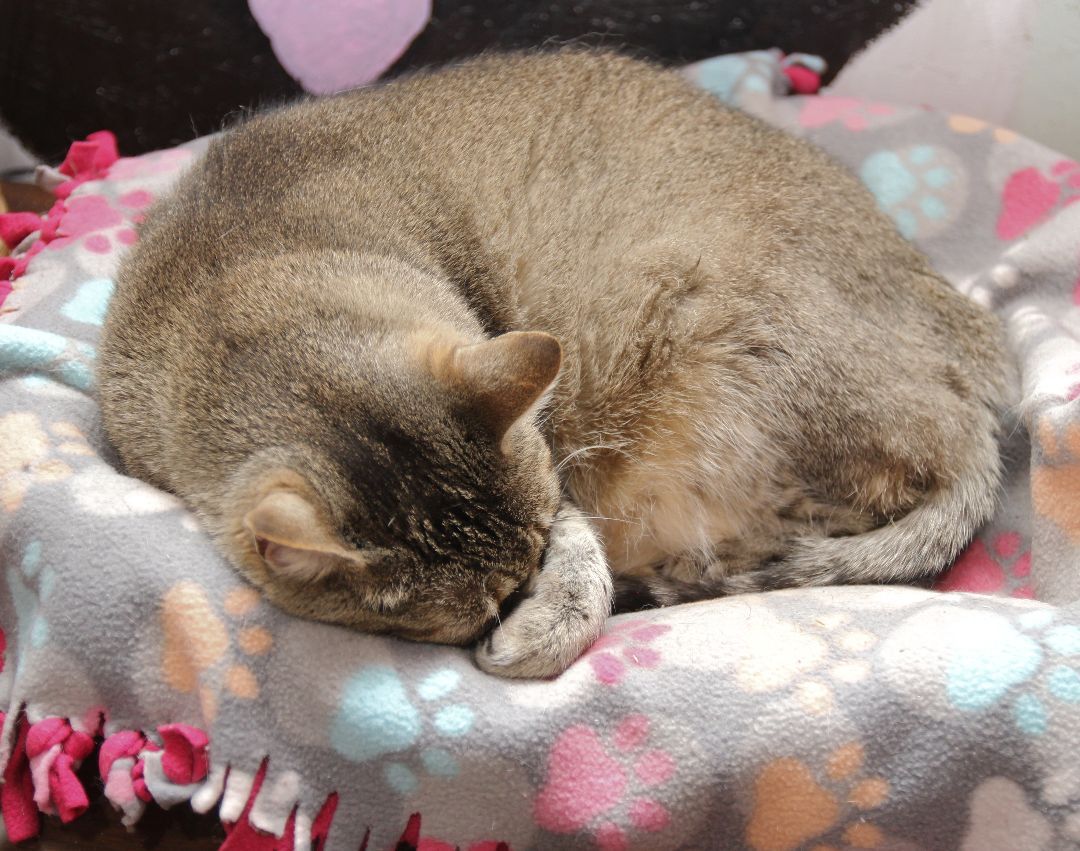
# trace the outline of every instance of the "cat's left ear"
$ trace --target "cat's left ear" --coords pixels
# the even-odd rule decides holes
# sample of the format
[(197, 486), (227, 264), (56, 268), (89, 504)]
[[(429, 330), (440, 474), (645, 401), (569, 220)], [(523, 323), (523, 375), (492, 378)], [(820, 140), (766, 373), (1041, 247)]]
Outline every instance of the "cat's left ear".
[(269, 567), (277, 573), (304, 581), (314, 581), (324, 576), (344, 562), (357, 567), (363, 567), (364, 560), (361, 554), (349, 548), (331, 531), (318, 508), (306, 497), (290, 489), (276, 488), (263, 495), (256, 507), (244, 517), (244, 526), (254, 538), (257, 551)]
[(555, 337), (543, 332), (510, 332), (480, 343), (460, 345), (447, 345), (436, 340), (430, 341), (425, 353), (427, 364), (433, 375), (462, 396), (475, 414), (487, 422), (498, 437), (505, 435), (512, 425), (533, 410), (556, 380), (562, 361), (561, 347)]

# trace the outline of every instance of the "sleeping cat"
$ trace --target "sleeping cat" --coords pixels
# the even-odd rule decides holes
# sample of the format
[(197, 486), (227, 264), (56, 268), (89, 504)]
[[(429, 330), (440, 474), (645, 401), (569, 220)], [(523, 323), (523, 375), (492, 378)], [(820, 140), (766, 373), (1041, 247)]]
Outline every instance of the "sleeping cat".
[(998, 321), (949, 287), (895, 230), (857, 180), (813, 147), (721, 105), (672, 72), (606, 53), (566, 52), (488, 57), (368, 89), (269, 111), (223, 134), (152, 212), (122, 269), (104, 329), (97, 376), (105, 425), (129, 472), (185, 498), (241, 573), (283, 609), (298, 615), (418, 640), (479, 645), (480, 666), (507, 676), (546, 676), (560, 672), (597, 636), (611, 607), (612, 574), (623, 606), (656, 605), (787, 586), (924, 580), (948, 564), (993, 511), (999, 483), (998, 429), (1009, 386)]

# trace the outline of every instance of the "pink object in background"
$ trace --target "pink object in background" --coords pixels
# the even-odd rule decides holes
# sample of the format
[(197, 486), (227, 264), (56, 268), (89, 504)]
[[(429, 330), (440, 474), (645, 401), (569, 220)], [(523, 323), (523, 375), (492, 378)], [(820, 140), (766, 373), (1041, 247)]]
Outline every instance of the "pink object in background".
[(431, 0), (248, 0), (251, 13), (271, 42), (272, 49), (285, 70), (311, 94), (328, 94), (352, 88), (375, 80), (399, 57), (426, 25), (431, 13)]

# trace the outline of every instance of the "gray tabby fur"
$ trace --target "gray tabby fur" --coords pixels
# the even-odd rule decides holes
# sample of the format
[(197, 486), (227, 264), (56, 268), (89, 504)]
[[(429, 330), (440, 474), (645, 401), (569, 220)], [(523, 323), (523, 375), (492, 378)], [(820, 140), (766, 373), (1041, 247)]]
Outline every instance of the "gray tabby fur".
[(457, 67), (264, 113), (225, 133), (152, 213), (121, 273), (104, 332), (98, 371), (105, 425), (129, 471), (188, 500), (236, 566), (280, 606), (299, 615), (420, 640), (468, 644), (489, 630), (515, 592), (531, 592), (480, 645), (484, 669), (511, 676), (544, 676), (560, 672), (595, 638), (611, 605), (611, 573), (624, 605), (650, 605), (787, 586), (925, 580), (949, 564), (995, 507), (1000, 475), (998, 432), (1010, 391), (1001, 330), (993, 316), (953, 290), (896, 231), (858, 181), (815, 148), (717, 103), (672, 72), (606, 53), (566, 52), (486, 57)]

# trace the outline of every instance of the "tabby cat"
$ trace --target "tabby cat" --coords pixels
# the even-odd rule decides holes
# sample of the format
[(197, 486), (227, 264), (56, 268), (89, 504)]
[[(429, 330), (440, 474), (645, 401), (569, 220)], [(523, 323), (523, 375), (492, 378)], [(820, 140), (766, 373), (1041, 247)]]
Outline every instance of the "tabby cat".
[(224, 133), (151, 213), (122, 269), (104, 329), (97, 376), (105, 426), (129, 472), (179, 495), (193, 507), (234, 565), (280, 607), (298, 615), (417, 640), (478, 645), (479, 665), (507, 677), (559, 673), (597, 636), (612, 605), (654, 605), (788, 586), (921, 581), (948, 565), (994, 509), (999, 483), (998, 429), (1010, 387), (999, 322), (950, 287), (896, 231), (858, 181), (814, 147), (720, 104), (671, 71), (612, 54), (567, 50), (480, 58), (451, 68), (265, 112)]

